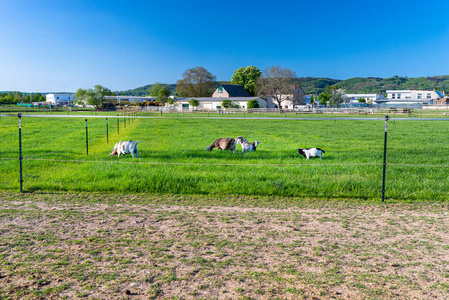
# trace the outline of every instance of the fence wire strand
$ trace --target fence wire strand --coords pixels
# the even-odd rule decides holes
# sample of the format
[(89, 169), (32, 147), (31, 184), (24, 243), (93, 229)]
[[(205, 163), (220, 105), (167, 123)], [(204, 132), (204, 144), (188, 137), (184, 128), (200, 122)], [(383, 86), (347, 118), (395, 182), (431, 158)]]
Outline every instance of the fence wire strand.
[(350, 164), (285, 164), (281, 163), (269, 164), (264, 163), (258, 164), (235, 164), (229, 163), (231, 164), (217, 163), (188, 163), (166, 162), (134, 162), (112, 161), (106, 161), (98, 160), (100, 161), (84, 160), (69, 160), (47, 159), (43, 159), (27, 158), (27, 160), (46, 161), (66, 162), (83, 163), (101, 163), (124, 164), (139, 164), (162, 165), (185, 165), (212, 166), (210, 165), (219, 166), (365, 166), (382, 165), (382, 163), (372, 163)]
[[(134, 162), (114, 161), (106, 161), (98, 160), (100, 161), (84, 160), (72, 160), (50, 159), (44, 159), (24, 157), (23, 159), (41, 161), (69, 162), (78, 163), (99, 163), (126, 164), (138, 164), (161, 165), (182, 165), (205, 166), (382, 166), (384, 163), (366, 163), (344, 164), (331, 164), (327, 163), (321, 164), (295, 164), (279, 163), (269, 164), (265, 163), (255, 164), (254, 163), (248, 164), (235, 164), (213, 163), (198, 163), (156, 162), (142, 162), (138, 161)], [(449, 165), (430, 165), (408, 164), (401, 164), (387, 163), (388, 166), (420, 167), (430, 167), (449, 168)]]

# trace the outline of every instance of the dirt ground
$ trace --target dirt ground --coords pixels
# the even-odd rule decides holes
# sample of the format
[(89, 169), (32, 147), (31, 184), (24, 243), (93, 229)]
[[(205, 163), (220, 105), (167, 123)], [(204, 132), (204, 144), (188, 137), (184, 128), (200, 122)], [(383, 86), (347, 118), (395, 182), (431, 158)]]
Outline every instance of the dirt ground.
[(341, 201), (313, 201), (289, 199), (215, 199), (189, 197), (108, 195), (64, 194), (16, 194), (2, 192), (0, 196), (0, 299), (208, 299), (446, 299), (449, 292), (449, 230), (448, 203), (353, 203)]

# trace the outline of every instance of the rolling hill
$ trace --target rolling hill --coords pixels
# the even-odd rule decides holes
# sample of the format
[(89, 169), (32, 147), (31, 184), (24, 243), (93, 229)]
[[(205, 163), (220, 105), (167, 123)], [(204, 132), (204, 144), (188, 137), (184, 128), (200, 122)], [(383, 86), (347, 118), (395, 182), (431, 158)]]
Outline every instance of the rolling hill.
[[(357, 77), (341, 80), (328, 78), (304, 77), (296, 78), (296, 83), (300, 83), (307, 94), (318, 94), (322, 93), (327, 85), (332, 85), (337, 84), (348, 93), (374, 93), (385, 94), (386, 90), (414, 89), (437, 90), (447, 93), (449, 92), (449, 75), (440, 75), (442, 76), (420, 77), (415, 78), (394, 76), (389, 78), (367, 77)], [(148, 95), (148, 91), (152, 84), (125, 91), (116, 91), (116, 95), (137, 96), (141, 96)], [(176, 92), (176, 84), (169, 84), (169, 88), (174, 95)]]

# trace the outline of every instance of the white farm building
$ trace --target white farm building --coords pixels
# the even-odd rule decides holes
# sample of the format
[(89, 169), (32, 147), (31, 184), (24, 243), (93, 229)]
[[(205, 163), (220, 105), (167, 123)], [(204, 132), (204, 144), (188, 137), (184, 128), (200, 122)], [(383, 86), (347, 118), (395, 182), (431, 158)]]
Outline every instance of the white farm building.
[[(222, 110), (222, 104), (224, 100), (230, 100), (232, 104), (240, 108), (247, 109), (248, 107), (248, 102), (252, 100), (257, 100), (260, 108), (267, 108), (267, 101), (259, 97), (255, 96), (251, 96), (243, 87), (244, 86), (225, 84), (221, 84), (215, 91), (211, 97), (176, 98), (176, 105), (184, 110), (190, 110), (194, 109), (205, 110)], [(190, 101), (193, 99), (197, 100), (199, 104), (197, 108), (193, 108), (190, 104)]]
[(366, 103), (373, 103), (376, 101), (382, 100), (386, 100), (382, 94), (346, 94), (345, 96), (348, 98), (350, 103), (358, 103), (360, 98), (364, 98), (366, 101)]
[(410, 90), (386, 90), (389, 105), (390, 104), (403, 104), (412, 103), (433, 104), (437, 100), (442, 98), (445, 96), (443, 92), (432, 90), (424, 90), (412, 89)]
[(184, 110), (191, 110), (193, 109), (189, 103), (193, 98), (199, 102), (197, 109), (202, 110), (218, 110), (222, 109), (222, 102), (225, 100), (229, 100), (240, 108), (244, 108), (244, 109), (248, 108), (248, 101), (253, 100), (257, 100), (260, 108), (267, 108), (267, 102), (261, 98), (256, 96), (251, 97), (228, 97), (224, 98), (218, 97), (209, 97), (187, 98), (176, 98), (176, 104)]
[(47, 103), (55, 106), (72, 105), (75, 100), (76, 102), (76, 98), (74, 94), (47, 94), (46, 97), (46, 101)]

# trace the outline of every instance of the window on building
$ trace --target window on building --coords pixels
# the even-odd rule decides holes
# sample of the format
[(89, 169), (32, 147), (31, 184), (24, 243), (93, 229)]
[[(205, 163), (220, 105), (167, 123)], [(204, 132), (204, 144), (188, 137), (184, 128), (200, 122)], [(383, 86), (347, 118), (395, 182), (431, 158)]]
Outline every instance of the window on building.
[(223, 93), (223, 87), (220, 85), (218, 88), (218, 93)]
[(397, 99), (401, 99), (401, 94), (399, 92), (397, 95)]
[(427, 99), (431, 99), (431, 93), (427, 93)]
[(59, 99), (59, 97), (56, 98)]
[(393, 92), (392, 97), (392, 99), (395, 99), (395, 94)]
[(418, 93), (417, 95), (417, 99), (422, 99), (422, 93)]

